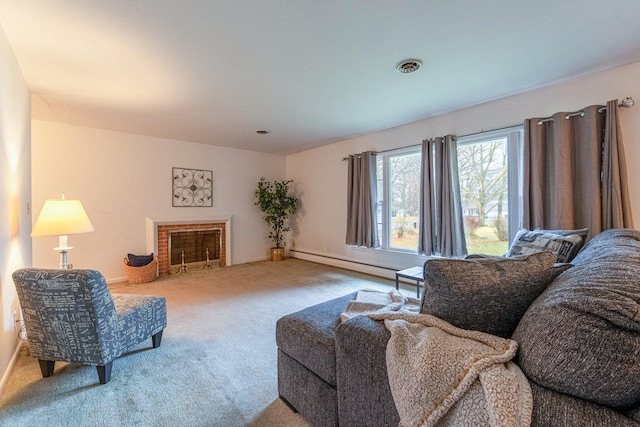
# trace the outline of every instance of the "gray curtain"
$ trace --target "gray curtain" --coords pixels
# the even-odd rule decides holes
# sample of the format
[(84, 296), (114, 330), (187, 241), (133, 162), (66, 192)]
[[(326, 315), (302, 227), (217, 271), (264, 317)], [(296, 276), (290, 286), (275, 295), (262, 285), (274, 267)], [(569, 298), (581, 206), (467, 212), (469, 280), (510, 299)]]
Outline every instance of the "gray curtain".
[(379, 243), (376, 216), (377, 189), (376, 172), (376, 159), (375, 152), (367, 151), (359, 155), (350, 155), (348, 159), (347, 229), (346, 236), (346, 244), (374, 248), (379, 247)]
[(602, 229), (619, 228), (633, 228), (633, 222), (629, 197), (625, 155), (618, 117), (618, 100), (612, 100), (607, 103), (603, 156), (603, 161), (601, 206), (603, 206), (602, 221)]
[(425, 255), (436, 255), (448, 257), (460, 257), (467, 254), (463, 223), (463, 219), (458, 174), (457, 149), (456, 137), (452, 135), (424, 140), (422, 146), (422, 153), (420, 217), (418, 252)]
[(589, 228), (591, 237), (608, 228), (633, 227), (632, 223), (627, 184), (624, 151), (617, 116), (617, 101), (610, 101), (602, 112), (597, 112), (602, 106), (594, 105), (581, 110), (582, 116), (564, 112), (554, 114), (551, 120), (534, 118), (525, 120), (524, 165), (524, 185), (523, 224), (524, 228), (566, 229)]

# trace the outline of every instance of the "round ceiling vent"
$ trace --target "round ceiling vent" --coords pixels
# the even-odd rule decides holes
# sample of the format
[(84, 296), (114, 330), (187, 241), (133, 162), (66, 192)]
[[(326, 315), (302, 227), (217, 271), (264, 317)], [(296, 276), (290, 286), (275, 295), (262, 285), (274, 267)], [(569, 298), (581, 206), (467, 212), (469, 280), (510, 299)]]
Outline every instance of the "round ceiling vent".
[(422, 61), (418, 59), (407, 59), (400, 62), (396, 65), (396, 70), (400, 73), (406, 74), (407, 73), (411, 73), (416, 71), (422, 67)]

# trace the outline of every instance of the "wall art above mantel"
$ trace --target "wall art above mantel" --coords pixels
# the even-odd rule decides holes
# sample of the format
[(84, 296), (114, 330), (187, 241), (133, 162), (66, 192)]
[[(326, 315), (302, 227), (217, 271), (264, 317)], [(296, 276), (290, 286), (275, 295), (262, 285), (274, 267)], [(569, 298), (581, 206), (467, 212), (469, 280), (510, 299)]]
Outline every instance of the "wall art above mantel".
[(172, 195), (172, 206), (177, 207), (212, 207), (212, 171), (174, 167), (172, 171), (173, 192)]

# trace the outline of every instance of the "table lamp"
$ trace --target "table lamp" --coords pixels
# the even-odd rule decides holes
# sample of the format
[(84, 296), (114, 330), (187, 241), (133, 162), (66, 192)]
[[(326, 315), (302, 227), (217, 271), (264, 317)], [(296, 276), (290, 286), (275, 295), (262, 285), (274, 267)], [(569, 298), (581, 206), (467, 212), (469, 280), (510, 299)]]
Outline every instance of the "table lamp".
[(79, 234), (95, 231), (80, 201), (72, 199), (65, 199), (63, 193), (61, 199), (47, 199), (32, 230), (31, 236), (46, 236), (59, 235), (59, 246), (52, 249), (60, 252), (60, 269), (68, 269), (67, 258), (67, 250), (73, 249), (68, 245), (67, 236), (71, 234)]

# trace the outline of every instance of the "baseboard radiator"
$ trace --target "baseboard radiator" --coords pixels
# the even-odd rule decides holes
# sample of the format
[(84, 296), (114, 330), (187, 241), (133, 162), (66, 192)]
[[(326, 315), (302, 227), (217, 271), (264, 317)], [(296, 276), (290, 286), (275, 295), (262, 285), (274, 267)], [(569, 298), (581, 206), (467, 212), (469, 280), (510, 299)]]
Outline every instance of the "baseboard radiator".
[(398, 269), (390, 267), (379, 266), (361, 262), (320, 254), (294, 249), (289, 249), (289, 256), (295, 258), (346, 269), (385, 278), (388, 279), (395, 280), (395, 273)]

